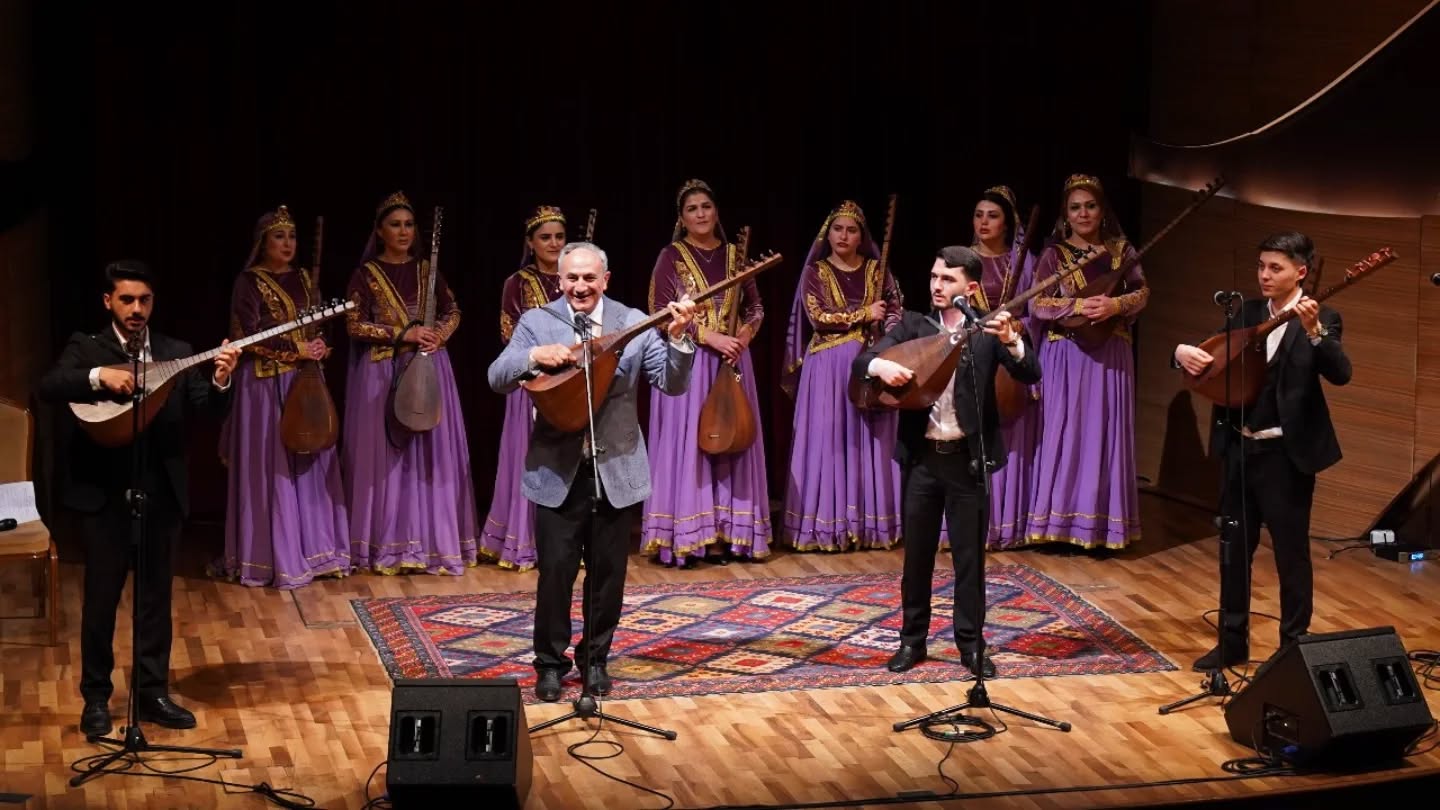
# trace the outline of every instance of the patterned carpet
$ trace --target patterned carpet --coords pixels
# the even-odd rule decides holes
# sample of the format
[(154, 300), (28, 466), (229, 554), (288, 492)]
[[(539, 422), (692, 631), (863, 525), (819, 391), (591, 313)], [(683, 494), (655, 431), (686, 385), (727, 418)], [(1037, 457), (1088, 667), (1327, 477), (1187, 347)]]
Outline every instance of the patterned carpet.
[[(952, 574), (936, 574), (928, 661), (901, 675), (888, 672), (883, 665), (897, 647), (901, 618), (898, 574), (836, 575), (739, 581), (711, 581), (628, 587), (607, 670), (615, 681), (611, 699), (788, 690), (896, 683), (939, 682), (968, 679), (951, 638)], [(527, 702), (533, 701), (532, 637), (533, 592), (355, 600), (351, 602), (391, 678), (517, 677)], [(999, 565), (987, 569), (987, 638), (1001, 678), (1170, 671), (1177, 667), (1100, 610), (1049, 577), (1023, 565)], [(578, 672), (565, 679), (567, 700), (579, 690)], [(580, 628), (579, 582), (573, 612), (577, 640)]]

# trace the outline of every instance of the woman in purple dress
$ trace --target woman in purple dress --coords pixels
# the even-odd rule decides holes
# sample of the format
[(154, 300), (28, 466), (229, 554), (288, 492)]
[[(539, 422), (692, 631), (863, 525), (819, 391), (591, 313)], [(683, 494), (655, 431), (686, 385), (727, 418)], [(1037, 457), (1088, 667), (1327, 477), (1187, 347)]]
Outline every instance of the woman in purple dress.
[[(981, 258), (983, 271), (976, 303), (980, 311), (992, 310), (1030, 287), (1033, 282), (1034, 258), (1023, 255), (1024, 227), (1017, 220), (1018, 207), (1013, 190), (1003, 185), (987, 189), (977, 203), (972, 216), (973, 234), (972, 247)], [(1006, 464), (991, 479), (990, 525), (987, 537), (987, 548), (993, 550), (1017, 548), (1026, 544), (1026, 523), (1033, 489), (1031, 479), (1039, 432), (1039, 386), (1026, 386), (1025, 405), (1012, 422), (1000, 428), (1007, 452)], [(1026, 308), (1016, 313), (1038, 347), (1040, 336), (1034, 332)], [(996, 375), (1009, 377), (1003, 367)]]
[[(489, 512), (480, 536), (480, 554), (497, 562), (499, 566), (524, 571), (536, 565), (534, 505), (521, 494), (520, 487), (533, 419), (533, 408), (528, 394), (522, 388), (507, 394), (495, 486)], [(566, 241), (566, 221), (561, 208), (541, 205), (525, 223), (525, 242), (520, 270), (507, 277), (502, 288), (500, 330), (502, 343), (508, 344), (516, 324), (525, 311), (548, 303), (561, 295), (557, 260)]]
[[(460, 323), (460, 311), (442, 275), (435, 279), (436, 322), (433, 328), (421, 325), (431, 273), (430, 263), (417, 257), (414, 209), (401, 192), (386, 198), (376, 211), (374, 230), (349, 284), (348, 295), (358, 306), (347, 314), (347, 329), (352, 340), (345, 408), (344, 447), (351, 526), (351, 550), (355, 565), (384, 574), (419, 571), (457, 575), (476, 563), (478, 530), (465, 427), (450, 360), (444, 347)], [(406, 357), (418, 349), (434, 357), (443, 417), (436, 427), (423, 433), (410, 433), (391, 418), (390, 388)]]
[[(1052, 238), (1033, 274), (1040, 280), (1060, 271), (1065, 274), (1056, 288), (1035, 299), (1031, 312), (1035, 329), (1045, 337), (1040, 341), (1042, 434), (1034, 470), (1034, 494), (1025, 535), (1031, 543), (1060, 542), (1091, 548), (1121, 549), (1141, 536), (1134, 454), (1134, 378), (1131, 326), (1149, 298), (1140, 265), (1135, 265), (1110, 294), (1076, 298), (1087, 283), (1117, 267), (1136, 253), (1119, 228), (1098, 178), (1073, 174), (1064, 185), (1061, 215)], [(1059, 321), (1071, 315), (1082, 315), (1093, 324), (1109, 320), (1111, 331), (1097, 348), (1087, 348)]]
[(795, 422), (781, 531), (782, 540), (798, 551), (842, 551), (858, 548), (891, 548), (901, 540), (900, 469), (893, 456), (898, 414), (888, 410), (860, 411), (846, 397), (851, 364), (857, 354), (901, 319), (901, 296), (894, 278), (879, 262), (880, 255), (858, 204), (847, 200), (828, 214), (806, 258), (787, 328), (785, 367), (781, 387), (796, 400)]
[[(294, 454), (283, 445), (279, 427), (284, 403), (294, 383), (300, 360), (324, 360), (330, 350), (316, 328), (275, 337), (246, 347), (233, 377), (236, 391), (220, 437), (221, 458), (229, 471), (223, 575), (246, 585), (296, 588), (320, 576), (349, 574), (351, 566), (348, 520), (338, 454), (334, 447), (314, 454)], [(286, 207), (282, 206), (257, 221), (252, 250), (233, 286), (229, 338), (235, 340), (296, 319), (299, 311), (322, 302), (315, 274), (291, 266), (296, 252), (296, 227)]]
[[(704, 556), (723, 563), (733, 556), (756, 560), (768, 556), (771, 532), (763, 437), (758, 430), (754, 444), (739, 453), (713, 456), (700, 451), (697, 432), (699, 415), (722, 363), (739, 369), (748, 403), (758, 417), (759, 411), (749, 347), (765, 315), (757, 287), (753, 279), (699, 305), (689, 334), (706, 349), (696, 357), (687, 394), (651, 399), (648, 437), (654, 489), (643, 510), (642, 549), (657, 552), (661, 562), (687, 568)], [(649, 305), (653, 313), (687, 293), (695, 293), (740, 271), (736, 246), (725, 243), (714, 194), (706, 183), (692, 179), (682, 187), (677, 197), (678, 216), (671, 244), (661, 250), (651, 277)], [(729, 315), (740, 306), (736, 335), (728, 332)]]

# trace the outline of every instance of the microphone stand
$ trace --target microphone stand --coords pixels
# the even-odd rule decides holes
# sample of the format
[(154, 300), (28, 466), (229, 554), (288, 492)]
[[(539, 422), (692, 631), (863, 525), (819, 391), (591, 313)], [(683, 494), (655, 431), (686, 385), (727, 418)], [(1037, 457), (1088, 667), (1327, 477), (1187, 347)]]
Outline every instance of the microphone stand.
[[(980, 458), (971, 460), (970, 472), (979, 478), (981, 503), (977, 511), (977, 532), (974, 539), (978, 544), (977, 603), (980, 608), (975, 656), (974, 683), (967, 693), (965, 702), (893, 725), (893, 731), (900, 732), (910, 728), (944, 721), (971, 708), (1003, 712), (1068, 732), (1073, 728), (1069, 722), (1060, 721), (991, 701), (985, 685), (984, 667), (986, 643), (984, 633), (986, 615), (988, 611), (985, 577), (985, 540), (988, 529), (988, 512), (991, 496), (990, 476), (996, 463), (989, 459), (985, 443), (985, 411), (979, 383), (974, 350), (975, 339), (969, 339), (966, 348), (972, 389), (977, 415), (976, 437), (979, 444)], [(974, 325), (971, 337), (982, 333), (981, 320), (968, 303), (960, 307)]]
[(587, 425), (594, 489), (591, 502), (588, 535), (581, 554), (586, 573), (582, 587), (582, 643), (577, 650), (582, 679), (581, 695), (572, 703), (572, 711), (528, 728), (531, 734), (575, 718), (586, 720), (593, 718), (600, 720), (600, 728), (606, 720), (619, 725), (651, 733), (672, 741), (678, 736), (675, 731), (651, 726), (603, 712), (600, 707), (600, 696), (592, 694), (589, 680), (590, 674), (589, 655), (594, 636), (594, 626), (591, 620), (592, 579), (596, 570), (593, 563), (594, 545), (602, 493), (598, 462), (601, 451), (596, 441), (592, 378), (593, 333), (590, 319), (583, 313), (576, 312), (574, 321), (582, 346), (581, 366), (583, 370), (586, 387)]
[[(131, 481), (125, 495), (131, 526), (131, 562), (134, 570), (132, 593), (132, 650), (126, 725), (121, 727), (123, 739), (87, 734), (87, 742), (114, 746), (118, 749), (97, 759), (69, 781), (70, 787), (76, 787), (94, 778), (110, 773), (127, 772), (139, 759), (141, 752), (182, 753), (239, 759), (242, 755), (241, 749), (215, 749), (149, 744), (140, 726), (136, 689), (141, 636), (140, 605), (142, 591), (152, 586), (148, 579), (146, 548), (148, 544), (148, 496), (144, 489), (147, 445), (140, 421), (141, 410), (145, 405), (145, 387), (144, 332), (131, 337), (124, 349), (130, 355), (133, 386), (131, 396), (132, 408)], [(164, 620), (173, 621), (172, 616), (167, 615)], [(162, 770), (157, 775), (169, 775)], [(168, 580), (163, 587), (170, 588)]]
[[(1224, 462), (1225, 470), (1221, 484), (1220, 513), (1214, 521), (1219, 533), (1221, 576), (1218, 621), (1217, 666), (1208, 671), (1197, 693), (1159, 708), (1159, 714), (1165, 715), (1190, 704), (1209, 697), (1226, 698), (1236, 693), (1226, 677), (1227, 651), (1226, 613), (1224, 599), (1224, 579), (1232, 575), (1235, 562), (1233, 534), (1237, 527), (1246, 535), (1244, 500), (1245, 496), (1246, 464), (1243, 437), (1235, 428), (1235, 410), (1227, 406), (1231, 401), (1231, 369), (1225, 371), (1224, 389), (1226, 405), (1223, 420), (1216, 423), (1225, 433), (1227, 440)], [(1231, 339), (1236, 311), (1234, 305), (1237, 299), (1243, 303), (1243, 296), (1236, 292), (1225, 295), (1225, 357), (1231, 357)], [(1236, 505), (1226, 498), (1233, 459), (1238, 449), (1239, 505), (1240, 516), (1237, 520), (1232, 513)], [(1243, 568), (1244, 592), (1248, 595), (1250, 587), (1250, 567), (1247, 535), (1246, 559)], [(1247, 351), (1241, 353), (1240, 372), (1243, 378)], [(1244, 405), (1239, 408), (1240, 426), (1244, 425)], [(1249, 630), (1247, 615), (1245, 624), (1247, 641)]]

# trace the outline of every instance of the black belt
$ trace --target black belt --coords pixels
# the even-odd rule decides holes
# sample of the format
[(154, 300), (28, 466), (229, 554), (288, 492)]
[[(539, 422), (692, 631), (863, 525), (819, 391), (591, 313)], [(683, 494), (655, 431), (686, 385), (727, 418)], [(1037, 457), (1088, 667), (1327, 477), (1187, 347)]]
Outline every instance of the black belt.
[(955, 440), (936, 440), (927, 438), (926, 441), (930, 448), (938, 454), (945, 455), (968, 452), (969, 448), (967, 440), (963, 438)]

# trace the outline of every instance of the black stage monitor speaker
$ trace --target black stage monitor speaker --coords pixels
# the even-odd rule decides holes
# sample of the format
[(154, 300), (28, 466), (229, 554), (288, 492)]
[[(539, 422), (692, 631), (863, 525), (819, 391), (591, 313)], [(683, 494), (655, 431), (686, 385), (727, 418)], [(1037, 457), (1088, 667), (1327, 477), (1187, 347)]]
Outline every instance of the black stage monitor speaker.
[(1318, 767), (1352, 768), (1401, 759), (1406, 748), (1428, 730), (1434, 721), (1402, 644), (1392, 627), (1377, 627), (1353, 631), (1301, 636), (1297, 643), (1281, 649), (1258, 669), (1251, 682), (1225, 705), (1225, 719), (1234, 741), (1296, 764)]
[(524, 707), (516, 679), (402, 679), (394, 682), (386, 780), (387, 790), (394, 808), (467, 806), (517, 810), (524, 805), (530, 787), (533, 763)]

